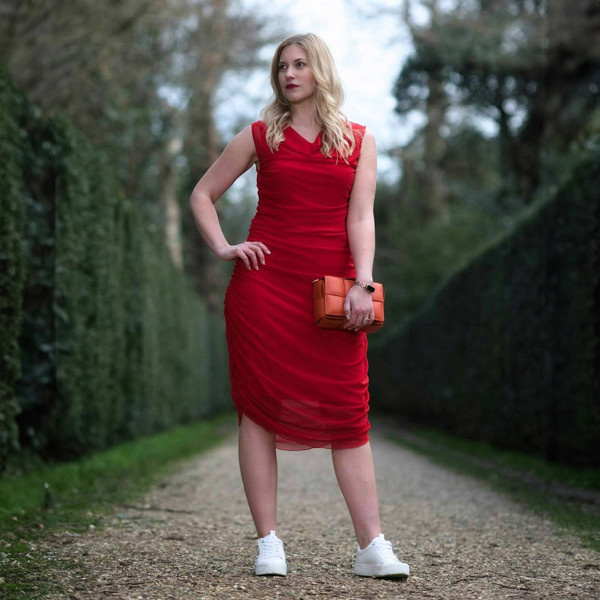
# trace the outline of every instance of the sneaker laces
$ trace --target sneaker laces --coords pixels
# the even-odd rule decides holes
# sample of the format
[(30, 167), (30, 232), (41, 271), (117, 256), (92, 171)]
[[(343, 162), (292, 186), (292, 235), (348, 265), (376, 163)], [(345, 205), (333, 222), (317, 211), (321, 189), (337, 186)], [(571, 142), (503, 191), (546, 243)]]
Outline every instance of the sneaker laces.
[(374, 544), (382, 558), (388, 560), (399, 561), (393, 550), (391, 541), (386, 540), (380, 536)]
[(260, 548), (259, 554), (261, 558), (266, 559), (276, 557), (284, 559), (283, 544), (282, 542), (275, 534), (271, 534), (266, 536), (260, 540), (259, 548)]

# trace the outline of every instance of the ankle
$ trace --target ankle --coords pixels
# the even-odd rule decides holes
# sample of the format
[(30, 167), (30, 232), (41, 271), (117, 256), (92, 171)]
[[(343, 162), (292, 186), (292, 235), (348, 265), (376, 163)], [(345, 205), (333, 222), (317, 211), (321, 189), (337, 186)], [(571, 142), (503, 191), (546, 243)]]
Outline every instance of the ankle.
[(357, 541), (360, 549), (363, 550), (370, 545), (373, 540), (380, 535), (381, 531), (375, 532), (369, 532), (365, 534), (357, 534)]
[(277, 535), (275, 527), (271, 527), (273, 528), (261, 529), (257, 529), (257, 535), (259, 539), (261, 539), (268, 536), (273, 532)]

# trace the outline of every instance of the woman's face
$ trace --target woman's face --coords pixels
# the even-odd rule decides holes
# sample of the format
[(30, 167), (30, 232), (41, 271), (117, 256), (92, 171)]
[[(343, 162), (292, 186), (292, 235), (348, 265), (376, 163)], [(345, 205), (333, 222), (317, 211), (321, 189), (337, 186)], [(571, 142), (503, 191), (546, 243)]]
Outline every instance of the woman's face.
[(314, 77), (305, 50), (299, 45), (294, 44), (285, 47), (280, 56), (278, 66), (278, 79), (280, 88), (283, 95), (290, 103), (299, 103), (311, 98), (315, 90), (315, 84)]

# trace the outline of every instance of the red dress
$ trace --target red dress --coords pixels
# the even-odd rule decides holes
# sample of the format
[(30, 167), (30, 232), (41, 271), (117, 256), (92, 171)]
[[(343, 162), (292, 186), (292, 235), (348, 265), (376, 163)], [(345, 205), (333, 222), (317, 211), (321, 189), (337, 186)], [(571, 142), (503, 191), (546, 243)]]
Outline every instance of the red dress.
[(276, 434), (276, 444), (279, 449), (346, 448), (361, 446), (368, 441), (368, 371), (366, 334), (337, 330), (321, 330), (313, 323), (312, 280), (325, 275), (356, 277), (346, 230), (347, 209), (365, 128), (352, 123), (357, 147), (347, 161), (336, 155), (325, 157), (320, 151), (321, 133), (312, 144), (290, 127), (284, 130), (286, 140), (272, 153), (266, 142), (266, 125), (261, 121), (252, 124), (252, 132), (259, 162), (257, 177), (259, 202), (247, 240), (264, 242), (271, 252), (258, 270), (247, 270), (242, 261), (237, 260), (225, 298), (225, 313), (232, 396), (240, 421), (243, 414), (266, 430)]

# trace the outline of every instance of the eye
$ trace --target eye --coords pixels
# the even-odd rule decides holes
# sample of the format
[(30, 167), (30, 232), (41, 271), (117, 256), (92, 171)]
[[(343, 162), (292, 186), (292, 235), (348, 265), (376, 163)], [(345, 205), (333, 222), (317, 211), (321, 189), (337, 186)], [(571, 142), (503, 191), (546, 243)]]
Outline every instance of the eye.
[(278, 70), (281, 71), (285, 70), (286, 69), (286, 65), (284, 64), (279, 64), (278, 66)]
[(297, 66), (302, 67), (306, 66), (306, 63), (303, 61), (299, 61), (295, 64), (297, 64)]

